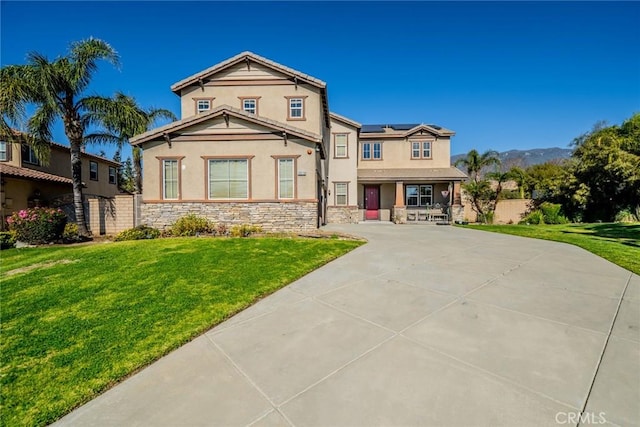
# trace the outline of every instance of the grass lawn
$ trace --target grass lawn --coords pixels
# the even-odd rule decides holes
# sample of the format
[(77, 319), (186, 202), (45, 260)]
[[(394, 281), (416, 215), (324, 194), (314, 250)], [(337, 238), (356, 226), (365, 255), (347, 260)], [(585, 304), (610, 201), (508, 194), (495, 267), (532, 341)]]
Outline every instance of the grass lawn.
[(44, 425), (52, 422), (122, 379), (265, 296), (331, 260), (359, 246), (362, 242), (328, 239), (259, 238), (249, 239), (176, 238), (76, 246), (7, 250), (0, 253), (1, 295), (0, 385), (2, 401), (0, 425)]
[(640, 224), (604, 223), (592, 224), (542, 225), (472, 225), (464, 227), (515, 235), (569, 243), (585, 249), (639, 275), (640, 273)]

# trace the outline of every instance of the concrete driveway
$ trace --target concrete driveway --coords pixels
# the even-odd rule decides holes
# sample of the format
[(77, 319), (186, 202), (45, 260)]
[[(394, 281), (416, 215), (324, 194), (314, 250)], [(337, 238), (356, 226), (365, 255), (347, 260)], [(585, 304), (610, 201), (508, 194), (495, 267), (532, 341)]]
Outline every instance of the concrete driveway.
[(326, 227), (367, 237), (369, 243), (301, 279), (179, 349), (59, 421), (59, 425), (108, 426), (287, 426), (451, 426), (640, 425), (640, 277), (585, 251), (569, 245), (444, 226), (397, 226), (386, 223)]

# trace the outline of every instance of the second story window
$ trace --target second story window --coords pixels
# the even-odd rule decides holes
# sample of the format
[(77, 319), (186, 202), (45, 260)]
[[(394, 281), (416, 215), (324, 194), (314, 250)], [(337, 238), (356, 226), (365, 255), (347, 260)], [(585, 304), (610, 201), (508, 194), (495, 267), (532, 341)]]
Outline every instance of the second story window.
[(288, 104), (288, 113), (287, 120), (306, 120), (305, 115), (305, 103), (306, 95), (301, 97), (286, 97)]
[(257, 98), (241, 98), (242, 106), (242, 110), (249, 113), (253, 114), (257, 114)]
[(89, 174), (90, 180), (97, 181), (98, 181), (98, 163), (93, 161), (90, 161), (89, 166)]
[(211, 106), (211, 104), (210, 100), (198, 100), (197, 103), (197, 112), (200, 113), (210, 110)]
[(0, 141), (0, 161), (6, 161), (10, 160), (9, 150), (10, 144), (5, 141)]
[(412, 146), (411, 157), (413, 159), (431, 159), (431, 141), (424, 141), (422, 142), (412, 142)]
[(382, 160), (382, 143), (378, 142), (366, 142), (362, 144), (362, 160)]
[(335, 134), (334, 138), (335, 142), (335, 152), (334, 157), (339, 158), (348, 158), (348, 134)]
[(117, 182), (117, 170), (115, 167), (111, 166), (109, 168), (109, 184), (116, 184)]
[(36, 155), (34, 151), (30, 146), (26, 145), (22, 145), (22, 162), (25, 163), (34, 165), (38, 165), (40, 164)]

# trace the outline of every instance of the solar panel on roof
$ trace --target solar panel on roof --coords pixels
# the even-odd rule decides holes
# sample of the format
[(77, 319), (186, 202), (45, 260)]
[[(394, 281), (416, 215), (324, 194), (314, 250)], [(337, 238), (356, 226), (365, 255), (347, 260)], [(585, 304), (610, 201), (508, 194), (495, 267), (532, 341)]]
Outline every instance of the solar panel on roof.
[(400, 131), (404, 131), (409, 130), (419, 125), (415, 124), (392, 124), (390, 125), (389, 125), (392, 129)]
[(361, 133), (380, 133), (384, 131), (382, 125), (363, 125), (361, 129)]
[(430, 125), (426, 125), (433, 128), (437, 130), (443, 129), (442, 128), (442, 127), (432, 124), (428, 124)]

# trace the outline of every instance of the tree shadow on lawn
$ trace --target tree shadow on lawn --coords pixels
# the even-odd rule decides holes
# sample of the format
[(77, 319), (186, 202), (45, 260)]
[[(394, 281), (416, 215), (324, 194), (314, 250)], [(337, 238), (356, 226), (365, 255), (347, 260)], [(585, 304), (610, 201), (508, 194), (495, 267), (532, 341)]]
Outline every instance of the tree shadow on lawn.
[(587, 233), (580, 231), (564, 230), (561, 232), (568, 234), (576, 234), (587, 235), (609, 239), (616, 239), (621, 243), (633, 247), (640, 248), (640, 224), (602, 223), (604, 224), (594, 224), (586, 225), (580, 228), (587, 231)]

